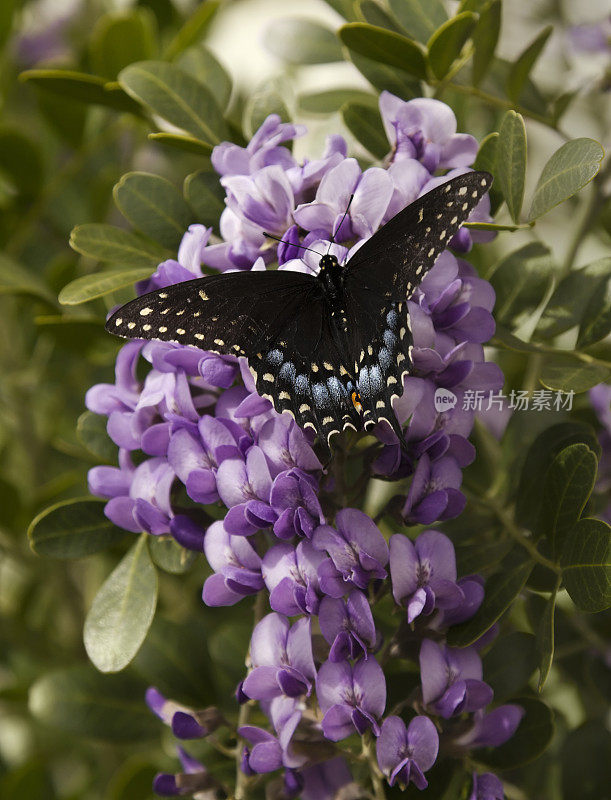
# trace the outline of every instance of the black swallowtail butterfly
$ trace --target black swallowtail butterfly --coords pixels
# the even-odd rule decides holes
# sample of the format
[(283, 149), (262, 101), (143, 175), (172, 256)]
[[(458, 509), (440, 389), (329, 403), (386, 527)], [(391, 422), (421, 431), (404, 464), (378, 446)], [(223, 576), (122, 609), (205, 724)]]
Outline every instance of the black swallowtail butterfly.
[(323, 255), (317, 276), (285, 270), (225, 273), (191, 280), (143, 295), (118, 309), (105, 324), (108, 331), (126, 338), (156, 339), (195, 346), (208, 351), (246, 357), (259, 393), (270, 400), (278, 412), (290, 412), (300, 426), (314, 428), (327, 450), (331, 435), (347, 428), (363, 429), (386, 419), (404, 443), (391, 401), (402, 394), (404, 376), (410, 371), (412, 341), (406, 302), (491, 185), (492, 175), (481, 171), (462, 174), (435, 188), (398, 213), (358, 249), (344, 265), (333, 255)]

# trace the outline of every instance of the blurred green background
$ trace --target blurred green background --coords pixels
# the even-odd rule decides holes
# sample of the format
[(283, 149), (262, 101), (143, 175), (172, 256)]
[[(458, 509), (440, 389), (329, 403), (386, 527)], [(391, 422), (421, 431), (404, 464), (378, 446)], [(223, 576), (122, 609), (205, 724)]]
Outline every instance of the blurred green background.
[[(112, 188), (126, 171), (141, 170), (165, 176), (179, 186), (187, 175), (210, 167), (207, 152), (148, 137), (155, 128), (139, 106), (119, 89), (107, 90), (127, 64), (144, 59), (165, 59), (210, 76), (216, 59), (233, 80), (216, 90), (232, 93), (226, 114), (234, 140), (250, 135), (266, 111), (282, 103), (292, 118), (308, 123), (309, 133), (294, 145), (297, 156), (319, 154), (328, 133), (344, 133), (357, 153), (363, 152), (338, 110), (346, 98), (372, 92), (369, 83), (335, 44), (302, 66), (282, 16), (295, 13), (334, 30), (344, 21), (337, 11), (352, 3), (316, 1), (244, 0), (199, 3), (186, 0), (145, 0), (135, 3), (94, 0), (2, 0), (0, 7), (0, 619), (0, 798), (35, 800), (138, 800), (150, 797), (153, 773), (173, 766), (173, 742), (143, 705), (143, 691), (150, 681), (200, 705), (229, 695), (241, 673), (249, 625), (232, 622), (230, 610), (214, 610), (214, 624), (205, 635), (210, 614), (199, 599), (206, 565), (171, 563), (172, 555), (158, 554), (160, 585), (157, 621), (131, 668), (117, 676), (101, 676), (89, 665), (82, 641), (83, 622), (94, 595), (125, 549), (127, 538), (93, 558), (61, 561), (33, 554), (25, 533), (34, 516), (53, 503), (87, 495), (86, 470), (115, 456), (112, 447), (84, 413), (84, 392), (94, 383), (111, 382), (117, 343), (102, 330), (107, 299), (71, 307), (58, 303), (58, 292), (71, 281), (100, 269), (99, 260), (69, 248), (71, 229), (90, 222), (126, 226), (112, 200)], [(531, 76), (545, 97), (571, 96), (560, 125), (566, 137), (588, 136), (609, 145), (609, 55), (571, 50), (567, 38), (570, 27), (603, 19), (608, 3), (515, 0), (505, 4), (498, 55), (512, 61), (547, 24), (552, 32)], [(571, 655), (571, 618), (563, 621), (560, 607), (559, 638), (568, 651), (562, 668), (554, 668), (544, 698), (559, 712), (558, 735), (544, 759), (525, 769), (511, 798), (561, 798), (561, 756), (575, 745), (565, 734), (582, 724), (600, 692), (609, 698), (609, 677), (598, 661), (585, 664), (579, 659), (588, 646), (600, 647), (599, 621), (586, 624)], [(611, 208), (597, 209), (601, 225), (582, 224), (597, 186), (591, 185), (579, 203), (571, 200), (537, 223), (537, 235), (549, 246), (551, 262), (585, 264), (608, 254)], [(526, 194), (530, 194), (546, 159), (564, 141), (558, 131), (527, 118), (529, 149)], [(457, 112), (460, 129), (481, 138), (497, 127), (502, 112), (451, 94), (445, 98)], [(486, 251), (482, 272), (532, 238), (529, 231), (500, 236)], [(577, 744), (581, 771), (591, 767), (605, 742), (598, 721)], [(528, 336), (532, 310), (550, 285), (547, 281), (510, 314), (513, 330)], [(510, 355), (502, 364), (511, 381), (523, 387), (523, 365)], [(67, 83), (37, 70), (75, 70), (82, 77)], [(169, 663), (162, 644), (169, 641), (190, 657)], [(515, 608), (515, 628), (527, 628), (528, 608)], [(339, 99), (319, 94), (333, 86), (354, 90)], [(583, 395), (577, 411), (591, 421)], [(563, 800), (573, 800), (568, 783)], [(512, 447), (519, 449), (520, 431)]]

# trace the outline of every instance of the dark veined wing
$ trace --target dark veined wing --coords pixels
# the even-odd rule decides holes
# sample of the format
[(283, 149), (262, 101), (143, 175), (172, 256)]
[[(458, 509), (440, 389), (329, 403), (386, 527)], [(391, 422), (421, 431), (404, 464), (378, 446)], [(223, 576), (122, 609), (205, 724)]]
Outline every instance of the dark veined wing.
[(360, 429), (360, 418), (350, 399), (351, 386), (347, 370), (334, 340), (330, 312), (321, 284), (310, 275), (284, 270), (279, 271), (230, 273), (188, 281), (149, 293), (128, 303), (113, 314), (105, 324), (108, 331), (127, 338), (155, 339), (196, 346), (204, 350), (246, 357), (259, 393), (271, 401), (278, 412), (289, 412), (301, 427), (312, 427), (326, 445), (332, 434), (349, 424)]
[(363, 408), (365, 427), (384, 419), (400, 434), (392, 406), (393, 399), (402, 394), (404, 375), (410, 371), (412, 342), (407, 301), (460, 227), (491, 186), (492, 176), (486, 172), (470, 172), (450, 180), (424, 195), (394, 217), (361, 247), (347, 263), (346, 289), (349, 306), (348, 311), (353, 322), (351, 326), (350, 355), (355, 364), (357, 386)]
[(314, 429), (327, 449), (332, 435), (348, 427), (362, 428), (362, 420), (351, 399), (355, 387), (350, 376), (352, 365), (348, 364), (337, 343), (329, 306), (321, 288), (320, 296), (313, 302), (303, 305), (266, 348), (249, 359), (249, 365), (254, 376), (259, 394), (271, 400), (278, 412), (289, 411), (301, 427)]
[(478, 171), (460, 175), (435, 188), (418, 199), (397, 214), (368, 240), (347, 263), (346, 287), (349, 293), (361, 290), (371, 290), (381, 298), (403, 301), (411, 295), (456, 233), (491, 186), (493, 178), (488, 172)]
[(260, 351), (301, 308), (308, 305), (319, 290), (316, 280), (307, 274), (287, 271), (258, 271), (228, 273), (191, 280), (160, 289), (137, 298), (117, 310), (105, 324), (109, 332), (127, 338), (155, 339), (189, 345), (226, 355), (248, 356)]

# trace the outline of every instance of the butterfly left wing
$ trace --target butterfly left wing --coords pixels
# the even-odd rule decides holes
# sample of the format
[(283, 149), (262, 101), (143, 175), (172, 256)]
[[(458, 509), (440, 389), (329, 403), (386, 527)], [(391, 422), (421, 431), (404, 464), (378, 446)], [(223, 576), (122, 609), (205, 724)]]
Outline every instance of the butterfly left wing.
[(349, 312), (352, 320), (351, 353), (357, 375), (357, 383), (366, 427), (385, 419), (402, 438), (392, 407), (393, 400), (402, 394), (404, 377), (410, 370), (412, 341), (407, 301), (460, 227), (491, 186), (492, 176), (485, 172), (470, 172), (448, 181), (424, 195), (394, 217), (365, 243), (347, 263), (346, 290), (350, 305)]
[(330, 324), (330, 313), (320, 283), (310, 275), (286, 270), (228, 273), (184, 282), (146, 294), (128, 303), (114, 313), (105, 324), (109, 332), (128, 338), (155, 339), (196, 346), (204, 350), (222, 354), (247, 357), (259, 394), (269, 399), (279, 413), (289, 412), (302, 427), (313, 427), (327, 447), (331, 435), (351, 423), (355, 428), (360, 420), (350, 400), (342, 358), (334, 342)]
[(309, 275), (286, 270), (226, 273), (187, 281), (154, 291), (133, 300), (116, 311), (105, 324), (109, 332), (127, 338), (155, 339), (189, 345), (226, 355), (249, 356), (265, 345), (300, 306), (307, 303), (317, 287), (314, 279)]

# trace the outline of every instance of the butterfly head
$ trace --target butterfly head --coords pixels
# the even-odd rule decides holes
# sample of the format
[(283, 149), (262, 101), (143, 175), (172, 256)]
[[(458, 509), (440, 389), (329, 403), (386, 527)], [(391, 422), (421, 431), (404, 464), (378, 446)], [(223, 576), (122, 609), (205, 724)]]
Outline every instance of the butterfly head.
[(322, 256), (319, 262), (319, 268), (321, 274), (327, 271), (331, 272), (335, 271), (339, 272), (340, 265), (336, 256), (332, 254), (327, 254)]

